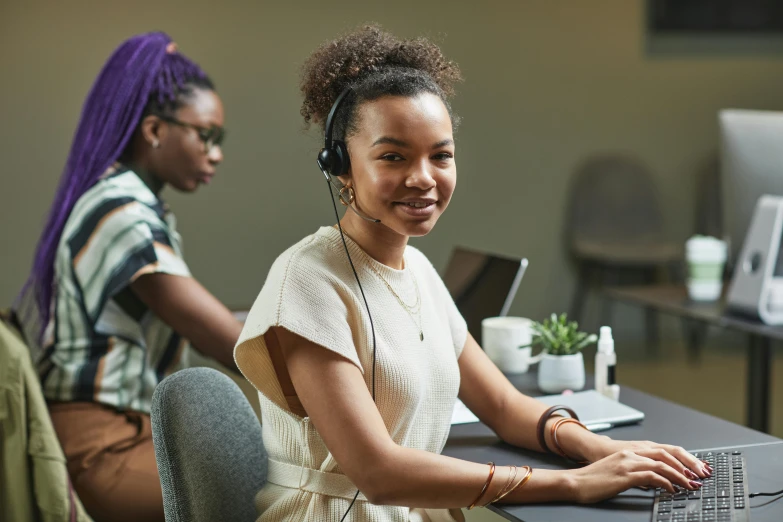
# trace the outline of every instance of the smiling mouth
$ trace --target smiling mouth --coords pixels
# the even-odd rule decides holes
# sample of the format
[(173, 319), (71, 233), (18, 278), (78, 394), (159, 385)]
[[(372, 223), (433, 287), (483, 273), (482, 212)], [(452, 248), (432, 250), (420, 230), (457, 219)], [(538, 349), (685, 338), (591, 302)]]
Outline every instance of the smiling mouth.
[(434, 215), (437, 207), (436, 205), (437, 201), (435, 200), (426, 200), (424, 201), (403, 201), (395, 202), (394, 205), (407, 215), (416, 218), (422, 219), (427, 219)]
[(434, 205), (435, 204), (434, 200), (429, 202), (399, 202), (399, 204), (408, 206), (414, 208), (425, 208), (429, 206)]

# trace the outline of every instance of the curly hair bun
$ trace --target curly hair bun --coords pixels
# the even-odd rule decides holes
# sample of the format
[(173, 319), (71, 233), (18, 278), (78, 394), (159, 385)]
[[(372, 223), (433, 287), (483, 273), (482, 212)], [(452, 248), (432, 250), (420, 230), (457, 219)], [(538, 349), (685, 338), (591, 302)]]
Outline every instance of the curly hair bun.
[(454, 95), (454, 84), (462, 79), (458, 66), (445, 58), (437, 45), (425, 38), (402, 40), (383, 30), (377, 25), (371, 24), (323, 44), (308, 58), (303, 67), (300, 88), (305, 98), (300, 111), (306, 123), (323, 123), (334, 101), (347, 86), (359, 83), (376, 73), (387, 77), (386, 81), (408, 76), (405, 71), (422, 73), (432, 80), (445, 100)]

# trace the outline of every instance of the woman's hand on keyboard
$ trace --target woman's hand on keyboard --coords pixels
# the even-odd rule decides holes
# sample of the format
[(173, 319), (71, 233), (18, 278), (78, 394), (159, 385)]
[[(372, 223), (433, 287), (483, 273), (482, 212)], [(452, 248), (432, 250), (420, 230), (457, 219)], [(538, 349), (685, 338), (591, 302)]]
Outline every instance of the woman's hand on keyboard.
[(673, 467), (664, 461), (652, 459), (641, 455), (629, 449), (623, 449), (587, 466), (569, 471), (576, 484), (574, 489), (577, 503), (593, 503), (613, 497), (626, 490), (636, 487), (659, 487), (671, 492), (675, 491), (674, 484), (689, 490), (695, 490), (701, 487), (700, 483), (685, 476), (680, 470)]
[(594, 462), (612, 454), (626, 450), (643, 457), (664, 463), (676, 470), (689, 479), (703, 479), (711, 476), (712, 470), (703, 462), (697, 459), (691, 454), (681, 447), (657, 443), (649, 441), (629, 441), (613, 440), (603, 436), (600, 442), (584, 452), (589, 461)]

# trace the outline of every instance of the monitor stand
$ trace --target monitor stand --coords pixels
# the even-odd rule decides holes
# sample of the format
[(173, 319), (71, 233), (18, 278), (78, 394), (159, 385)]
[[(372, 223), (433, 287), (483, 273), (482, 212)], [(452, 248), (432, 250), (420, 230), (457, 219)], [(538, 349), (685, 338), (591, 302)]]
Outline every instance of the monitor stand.
[(773, 325), (783, 324), (783, 307), (771, 309), (770, 304), (773, 291), (776, 287), (783, 289), (783, 277), (776, 277), (776, 266), (783, 228), (783, 198), (764, 194), (757, 202), (749, 229), (735, 267), (727, 298), (727, 308), (740, 313), (756, 317), (766, 324)]

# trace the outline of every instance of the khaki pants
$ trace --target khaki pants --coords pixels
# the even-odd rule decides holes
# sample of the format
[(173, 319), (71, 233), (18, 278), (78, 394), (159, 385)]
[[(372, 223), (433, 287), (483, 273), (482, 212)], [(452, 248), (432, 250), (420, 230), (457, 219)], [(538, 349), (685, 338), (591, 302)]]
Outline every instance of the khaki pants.
[(164, 521), (162, 493), (154, 453), (149, 415), (137, 412), (119, 412), (112, 408), (95, 403), (75, 402), (71, 403), (48, 403), (51, 419), (67, 460), (67, 467), (76, 491), (88, 513), (98, 522), (151, 521)]

